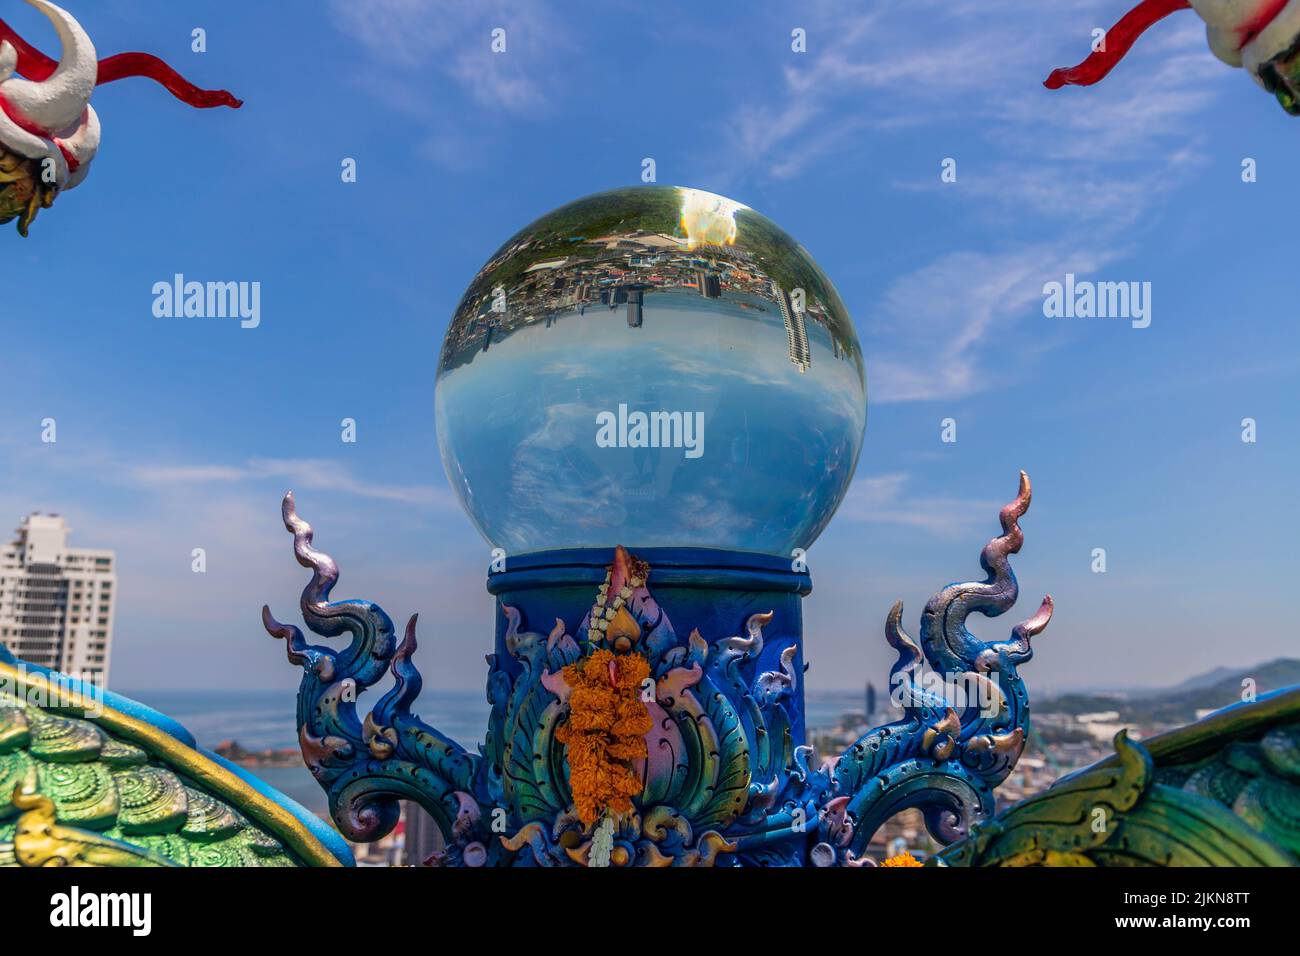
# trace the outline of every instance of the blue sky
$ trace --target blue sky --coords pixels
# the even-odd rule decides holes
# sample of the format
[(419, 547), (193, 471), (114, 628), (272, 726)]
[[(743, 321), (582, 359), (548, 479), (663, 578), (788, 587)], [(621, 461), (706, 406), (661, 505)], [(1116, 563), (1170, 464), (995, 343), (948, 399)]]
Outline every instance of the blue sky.
[[(1299, 354), (1295, 347), (1295, 123), (1245, 76), (1210, 55), (1199, 19), (1187, 11), (1156, 27), (1101, 86), (1048, 93), (1040, 83), (1052, 68), (1082, 59), (1094, 28), (1115, 22), (1128, 0), (740, 4), (349, 2), (69, 2), (103, 55), (134, 48), (161, 54), (201, 86), (227, 87), (247, 101), (243, 110), (192, 111), (141, 79), (96, 91), (104, 141), (87, 182), (38, 216), (28, 240), (5, 234), (3, 336), (7, 386), (0, 401), (0, 516), (48, 509), (68, 515), (76, 544), (117, 548), (121, 583), (112, 679), (118, 688), (294, 686), (297, 675), (258, 622), (262, 602), (289, 620), (304, 579), (279, 520), (279, 497), (289, 487), (343, 573), (336, 595), (378, 599), (397, 621), (419, 610), (426, 687), (481, 687), (492, 605), (482, 586), (489, 552), (454, 502), (438, 460), (433, 411), (435, 361), (448, 317), (475, 271), (506, 237), (541, 214), (578, 196), (639, 181), (642, 158), (655, 158), (658, 179), (726, 194), (766, 214), (804, 244), (834, 282), (859, 327), (871, 401), (864, 450), (849, 498), (809, 556), (816, 588), (805, 606), (809, 687), (831, 689), (884, 680), (890, 660), (881, 629), (890, 604), (901, 597), (911, 628), (932, 590), (979, 574), (978, 554), (1024, 467), (1036, 487), (1019, 561), (1022, 618), (1050, 591), (1058, 609), (1026, 674), (1032, 688), (1170, 683), (1218, 665), (1247, 665), (1297, 651), (1296, 627), (1280, 598), (1296, 576)], [(230, 319), (155, 319), (151, 287), (179, 272), (196, 279), (262, 282), (262, 324), (246, 330)], [(1152, 283), (1152, 323), (1044, 317), (1043, 283), (1079, 278)], [(48, 51), (54, 34), (25, 4), (3, 0), (0, 14)], [(985, 637), (1008, 633), (1012, 615), (971, 625)], [(58, 420), (57, 444), (40, 443), (42, 418)], [(490, 30), (506, 28), (507, 53), (490, 54)], [(339, 442), (343, 417), (357, 419), (357, 444)], [(207, 574), (190, 572), (192, 548), (207, 549)], [(957, 419), (958, 442), (940, 442), (941, 419)], [(1242, 418), (1258, 420), (1258, 442), (1240, 441)], [(192, 28), (207, 30), (208, 52), (190, 52)], [(807, 29), (808, 53), (790, 51), (793, 28)], [(357, 159), (358, 182), (340, 182), (343, 158)], [(1242, 158), (1257, 160), (1258, 182), (1241, 182)], [(1096, 547), (1107, 549), (1107, 574), (1090, 571)], [(939, 181), (946, 157), (957, 159), (957, 182)]]

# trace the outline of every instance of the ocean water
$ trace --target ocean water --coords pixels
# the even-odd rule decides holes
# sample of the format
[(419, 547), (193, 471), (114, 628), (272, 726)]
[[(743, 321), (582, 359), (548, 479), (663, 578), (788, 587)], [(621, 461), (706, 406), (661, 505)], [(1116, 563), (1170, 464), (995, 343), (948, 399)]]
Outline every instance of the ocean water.
[[(114, 690), (162, 712), (185, 726), (203, 747), (214, 748), (223, 741), (234, 740), (247, 749), (297, 749), (295, 691), (287, 690), (201, 691), (154, 690)], [(476, 751), (485, 731), (490, 708), (482, 691), (425, 691), (412, 709), (417, 715), (468, 749)], [(328, 811), (323, 793), (304, 764), (285, 767), (250, 767), (253, 774), (321, 816)], [(863, 709), (862, 694), (850, 691), (810, 693), (806, 700), (806, 719), (810, 730), (833, 725), (844, 712)], [(359, 703), (371, 702), (367, 695)]]
[[(248, 750), (297, 748), (296, 715), (296, 692), (292, 690), (196, 691), (113, 689), (118, 692), (166, 714), (186, 727), (202, 746), (213, 748), (222, 741), (233, 739)], [(484, 690), (444, 692), (429, 691), (422, 694), (413, 709), (423, 719), (471, 750), (482, 738), (490, 710)], [(359, 709), (378, 700), (378, 694), (366, 694), (359, 699)]]
[[(298, 748), (296, 725), (296, 692), (292, 690), (196, 691), (161, 690), (137, 690), (113, 688), (117, 692), (162, 712), (187, 727), (201, 746), (213, 749), (221, 742), (232, 739), (248, 750)], [(413, 710), (425, 720), (468, 749), (476, 750), (484, 735), (489, 709), (483, 690), (426, 693), (421, 696)], [(285, 767), (266, 766), (247, 768), (251, 773), (319, 815), (327, 815), (327, 803), (323, 792), (303, 763)], [(377, 695), (364, 695), (359, 703), (373, 703)]]

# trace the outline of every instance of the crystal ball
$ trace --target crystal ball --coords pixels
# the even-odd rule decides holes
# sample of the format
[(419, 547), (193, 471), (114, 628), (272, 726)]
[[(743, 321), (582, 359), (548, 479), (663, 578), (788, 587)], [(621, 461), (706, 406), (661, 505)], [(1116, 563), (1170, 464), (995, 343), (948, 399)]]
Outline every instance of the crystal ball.
[(576, 547), (706, 547), (788, 556), (813, 544), (848, 490), (861, 447), (866, 419), (865, 369), (855, 329), (835, 288), (803, 247), (768, 219), (740, 203), (692, 188), (648, 186), (597, 193), (554, 210), (511, 237), (477, 272), (451, 319), (439, 359), (436, 392), (437, 437), (448, 480), (487, 542), (512, 554)]

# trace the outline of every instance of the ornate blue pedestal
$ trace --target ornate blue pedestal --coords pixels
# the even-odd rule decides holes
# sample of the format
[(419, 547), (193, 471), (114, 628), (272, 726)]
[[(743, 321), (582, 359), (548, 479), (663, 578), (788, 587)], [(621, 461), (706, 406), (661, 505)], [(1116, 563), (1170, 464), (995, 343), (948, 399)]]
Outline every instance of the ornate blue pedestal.
[[(697, 632), (702, 636), (756, 633), (758, 641), (750, 646), (746, 660), (748, 671), (791, 674), (791, 692), (782, 698), (793, 745), (804, 744), (803, 690), (796, 677), (803, 672), (801, 599), (812, 590), (808, 571), (792, 571), (792, 562), (771, 556), (710, 549), (648, 548), (633, 551), (634, 559), (652, 568), (653, 599), (638, 589), (638, 599), (654, 601), (660, 609), (671, 609), (671, 621), (664, 611), (662, 625), (646, 620), (645, 646), (661, 652), (659, 642)], [(510, 636), (523, 619), (539, 626), (572, 618), (575, 609), (590, 609), (593, 596), (607, 580), (616, 558), (616, 549), (583, 549), (536, 553), (512, 559), (506, 571), (489, 574), (487, 588), (497, 599), (496, 662), (512, 681), (521, 669), (509, 649)], [(646, 612), (637, 604), (634, 615), (641, 624)]]
[[(891, 673), (891, 694), (902, 707), (902, 719), (869, 731), (834, 761), (819, 762), (804, 741), (801, 603), (811, 579), (779, 559), (742, 553), (684, 549), (554, 551), (515, 558), (487, 584), (498, 601), (495, 653), (489, 656), (488, 698), (493, 707), (486, 740), (477, 754), (464, 750), (410, 713), (421, 683), (413, 662), (415, 618), (399, 645), (388, 615), (368, 601), (329, 602), (338, 568), (311, 544), (312, 531), (286, 496), (283, 515), (300, 563), (314, 571), (300, 603), (308, 628), (322, 636), (352, 635), (344, 651), (306, 644), (300, 631), (263, 613), (269, 633), (287, 639), (289, 659), (305, 669), (297, 710), (303, 758), (327, 793), (334, 821), (350, 840), (376, 840), (396, 825), (399, 799), (414, 799), (433, 815), (446, 836), (445, 866), (868, 865), (865, 847), (880, 824), (905, 808), (921, 808), (932, 836), (947, 845), (993, 814), (993, 788), (1007, 776), (1025, 745), (1029, 702), (1016, 668), (1032, 656), (1029, 641), (1050, 619), (1050, 599), (1005, 642), (981, 642), (964, 627), (968, 614), (1002, 615), (1018, 597), (1008, 558), (1024, 540), (1017, 523), (1030, 504), (1029, 482), (1022, 472), (1020, 494), (1001, 513), (1002, 530), (981, 553), (985, 581), (950, 585), (931, 598), (922, 616), (919, 647), (902, 629), (900, 604), (886, 621), (886, 638), (899, 654)], [(571, 770), (570, 743), (578, 733), (602, 755), (582, 785), (630, 779), (637, 792), (584, 814)], [(357, 717), (355, 698), (390, 669), (397, 681), (363, 720)], [(614, 700), (617, 710), (591, 709), (592, 693)], [(628, 673), (646, 673), (640, 685), (627, 686)]]

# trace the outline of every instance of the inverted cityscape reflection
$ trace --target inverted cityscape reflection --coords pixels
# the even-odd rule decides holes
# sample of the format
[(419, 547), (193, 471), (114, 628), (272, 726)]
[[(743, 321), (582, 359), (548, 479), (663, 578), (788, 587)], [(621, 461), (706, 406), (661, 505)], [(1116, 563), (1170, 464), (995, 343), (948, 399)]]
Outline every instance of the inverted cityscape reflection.
[(644, 187), (595, 195), (556, 210), (513, 237), (481, 270), (458, 307), (443, 345), (436, 386), (439, 445), (450, 483), (485, 539), (510, 554), (569, 547), (701, 546), (785, 555), (812, 545), (846, 492), (861, 447), (866, 410), (864, 371), (856, 334), (837, 293), (806, 252), (770, 221), (722, 196), (674, 187)]

